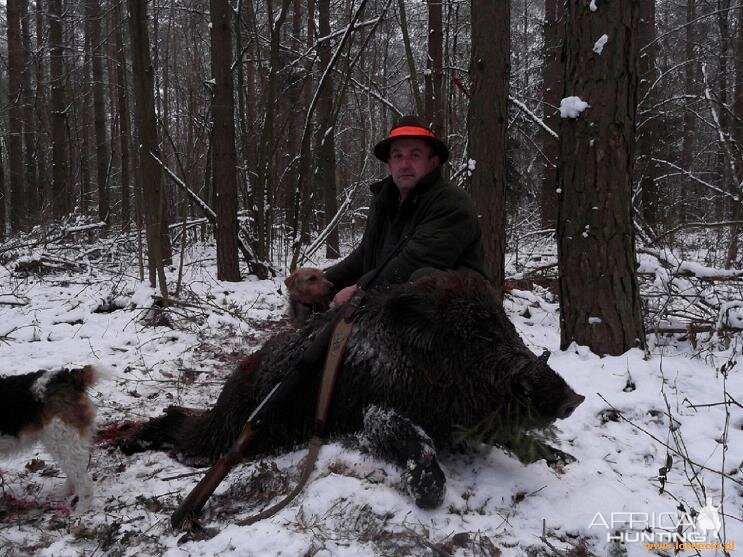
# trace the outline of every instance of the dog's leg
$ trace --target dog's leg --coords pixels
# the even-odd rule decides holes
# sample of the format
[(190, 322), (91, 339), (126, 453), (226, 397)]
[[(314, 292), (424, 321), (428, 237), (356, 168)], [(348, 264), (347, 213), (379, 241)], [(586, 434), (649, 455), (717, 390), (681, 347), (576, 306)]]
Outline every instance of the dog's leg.
[(90, 451), (90, 436), (88, 431), (83, 432), (56, 417), (44, 429), (42, 436), (42, 442), (48, 451), (59, 465), (67, 477), (63, 491), (65, 496), (77, 496), (78, 500), (75, 508), (76, 512), (83, 512), (90, 507), (93, 491), (91, 481), (87, 472), (87, 468)]
[(373, 453), (402, 467), (404, 471), (402, 477), (406, 490), (420, 508), (434, 508), (440, 505), (444, 500), (446, 478), (438, 463), (433, 442), (423, 429), (393, 410), (374, 406), (366, 408), (364, 416), (364, 439)]

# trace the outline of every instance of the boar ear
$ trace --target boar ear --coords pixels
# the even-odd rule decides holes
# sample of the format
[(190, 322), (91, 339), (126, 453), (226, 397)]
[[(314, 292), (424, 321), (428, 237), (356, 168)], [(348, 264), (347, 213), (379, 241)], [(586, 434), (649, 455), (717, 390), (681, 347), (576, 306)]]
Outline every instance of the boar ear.
[(296, 278), (294, 274), (291, 274), (285, 278), (284, 283), (287, 288), (291, 289), (294, 283)]
[(549, 350), (546, 350), (537, 358), (541, 361), (546, 364), (548, 361), (551, 354)]

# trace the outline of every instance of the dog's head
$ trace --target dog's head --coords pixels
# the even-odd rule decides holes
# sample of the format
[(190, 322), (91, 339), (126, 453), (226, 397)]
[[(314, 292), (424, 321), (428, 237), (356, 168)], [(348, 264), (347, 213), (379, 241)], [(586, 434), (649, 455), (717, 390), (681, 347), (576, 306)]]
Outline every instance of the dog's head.
[(332, 292), (333, 284), (325, 278), (324, 274), (320, 269), (312, 268), (301, 268), (296, 270), (285, 279), (284, 283), (287, 288), (290, 298), (295, 301), (300, 303), (312, 305), (328, 306), (332, 298)]

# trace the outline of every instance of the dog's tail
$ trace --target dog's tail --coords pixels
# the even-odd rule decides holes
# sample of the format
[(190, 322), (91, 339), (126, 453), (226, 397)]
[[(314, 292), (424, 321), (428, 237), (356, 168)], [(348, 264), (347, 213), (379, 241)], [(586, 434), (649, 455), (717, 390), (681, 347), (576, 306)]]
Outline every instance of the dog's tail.
[(100, 382), (105, 381), (112, 380), (114, 377), (113, 371), (109, 368), (101, 364), (96, 364), (94, 365), (87, 365), (82, 368), (72, 369), (71, 373), (76, 376), (84, 388), (88, 388)]

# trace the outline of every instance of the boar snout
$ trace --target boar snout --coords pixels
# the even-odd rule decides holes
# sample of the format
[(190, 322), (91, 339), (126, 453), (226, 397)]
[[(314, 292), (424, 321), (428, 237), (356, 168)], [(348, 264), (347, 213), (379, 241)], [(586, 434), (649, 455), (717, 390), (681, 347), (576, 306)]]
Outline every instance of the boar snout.
[(558, 412), (558, 419), (566, 419), (572, 415), (575, 410), (585, 399), (585, 397), (576, 393), (571, 399), (561, 406)]

